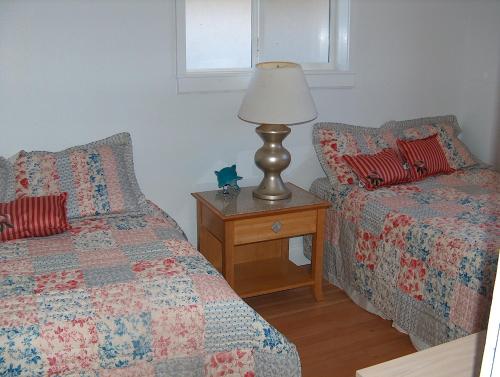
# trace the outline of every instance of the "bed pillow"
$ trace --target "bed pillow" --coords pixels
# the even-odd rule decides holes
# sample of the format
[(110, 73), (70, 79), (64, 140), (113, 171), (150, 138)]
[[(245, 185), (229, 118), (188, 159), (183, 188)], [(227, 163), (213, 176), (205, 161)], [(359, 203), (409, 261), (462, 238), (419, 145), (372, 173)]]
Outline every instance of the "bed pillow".
[(358, 183), (358, 179), (355, 173), (350, 166), (342, 157), (346, 155), (375, 154), (390, 146), (381, 136), (380, 129), (355, 126), (337, 123), (318, 123), (313, 128), (313, 144), (320, 163), (330, 181), (334, 185), (340, 184), (347, 185)]
[(398, 140), (397, 142), (399, 149), (409, 166), (413, 180), (419, 180), (429, 176), (441, 174), (448, 174), (455, 171), (451, 168), (448, 162), (445, 154), (438, 139), (438, 135), (434, 133), (434, 135), (421, 139), (410, 141)]
[(30, 197), (26, 196), (7, 203), (0, 203), (0, 240), (5, 241), (22, 238), (35, 237), (43, 237), (61, 233), (71, 228), (68, 222), (66, 212), (67, 193), (62, 193), (58, 195), (35, 197)]
[(394, 185), (407, 182), (410, 180), (409, 172), (404, 166), (403, 162), (394, 150), (389, 148), (372, 155), (363, 154), (354, 156), (346, 155), (342, 157), (351, 167), (359, 179), (363, 187), (370, 191), (381, 187)]
[(108, 214), (142, 212), (147, 208), (146, 200), (139, 187), (134, 171), (131, 139), (129, 133), (121, 133), (106, 139), (80, 146), (73, 147), (60, 152), (51, 152), (41, 151), (29, 152), (21, 151), (16, 158), (14, 165), (16, 188), (16, 197), (29, 196), (42, 196), (58, 194), (62, 192), (68, 192), (68, 218), (75, 218), (104, 215)]
[(383, 132), (383, 137), (394, 149), (396, 146), (394, 142), (399, 139), (406, 140), (413, 140), (425, 138), (437, 133), (439, 143), (442, 148), (450, 167), (456, 170), (473, 166), (478, 163), (469, 150), (458, 137), (461, 131), (455, 116), (449, 115), (443, 116), (402, 121), (392, 121), (387, 123), (382, 126)]

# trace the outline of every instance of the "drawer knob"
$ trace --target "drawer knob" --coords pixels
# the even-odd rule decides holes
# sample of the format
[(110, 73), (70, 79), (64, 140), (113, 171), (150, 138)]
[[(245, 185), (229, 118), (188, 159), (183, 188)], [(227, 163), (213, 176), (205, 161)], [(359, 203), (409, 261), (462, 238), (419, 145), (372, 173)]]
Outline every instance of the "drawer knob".
[(279, 233), (281, 231), (282, 227), (282, 223), (279, 221), (277, 221), (273, 223), (272, 228), (273, 232), (275, 233)]

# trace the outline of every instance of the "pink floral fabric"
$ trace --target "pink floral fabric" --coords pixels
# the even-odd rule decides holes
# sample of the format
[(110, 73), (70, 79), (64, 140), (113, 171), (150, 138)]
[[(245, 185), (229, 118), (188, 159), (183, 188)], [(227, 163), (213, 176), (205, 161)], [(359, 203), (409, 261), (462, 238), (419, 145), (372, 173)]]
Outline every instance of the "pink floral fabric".
[(325, 274), (328, 280), (358, 297), (363, 297), (385, 318), (392, 319), (396, 325), (429, 346), (440, 344), (483, 329), (487, 326), (487, 314), (492, 296), (500, 242), (500, 173), (487, 169), (475, 167), (455, 172), (448, 176), (437, 176), (415, 183), (390, 187), (370, 192), (355, 186), (338, 186), (334, 188), (323, 179), (313, 183), (312, 192), (333, 203), (329, 210), (325, 246)]
[(239, 298), (213, 266), (187, 241), (173, 219), (152, 205), (150, 213), (117, 215), (72, 220), (72, 231), (52, 237), (11, 241), (0, 244), (0, 375), (151, 376), (256, 376), (258, 371), (269, 371), (275, 377), (300, 377), (300, 362), (296, 348)]

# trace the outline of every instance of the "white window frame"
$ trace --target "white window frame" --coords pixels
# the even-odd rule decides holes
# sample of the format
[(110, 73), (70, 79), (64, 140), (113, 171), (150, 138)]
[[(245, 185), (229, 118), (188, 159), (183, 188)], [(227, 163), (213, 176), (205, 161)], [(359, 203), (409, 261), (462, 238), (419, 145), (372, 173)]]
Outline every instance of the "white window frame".
[[(306, 77), (311, 88), (353, 88), (355, 74), (349, 70), (350, 64), (349, 54), (350, 46), (350, 0), (331, 0), (331, 10), (330, 19), (335, 21), (330, 23), (330, 49), (329, 53), (332, 61), (327, 63), (303, 64)], [(248, 85), (252, 69), (209, 69), (186, 71), (186, 29), (185, 0), (176, 0), (177, 46), (177, 93), (206, 92), (231, 91), (245, 91)], [(259, 0), (252, 0), (252, 55), (252, 67), (258, 59), (259, 5)]]

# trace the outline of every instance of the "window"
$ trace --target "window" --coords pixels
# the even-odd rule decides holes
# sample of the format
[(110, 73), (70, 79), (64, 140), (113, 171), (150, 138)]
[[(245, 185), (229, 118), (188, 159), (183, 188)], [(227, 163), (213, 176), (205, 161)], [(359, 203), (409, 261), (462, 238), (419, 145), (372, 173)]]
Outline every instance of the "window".
[(177, 60), (178, 92), (233, 90), (246, 90), (252, 66), (259, 62), (276, 60), (293, 61), (302, 64), (311, 87), (350, 87), (353, 83), (353, 74), (349, 72), (348, 50), (349, 44), (349, 0), (177, 0)]

